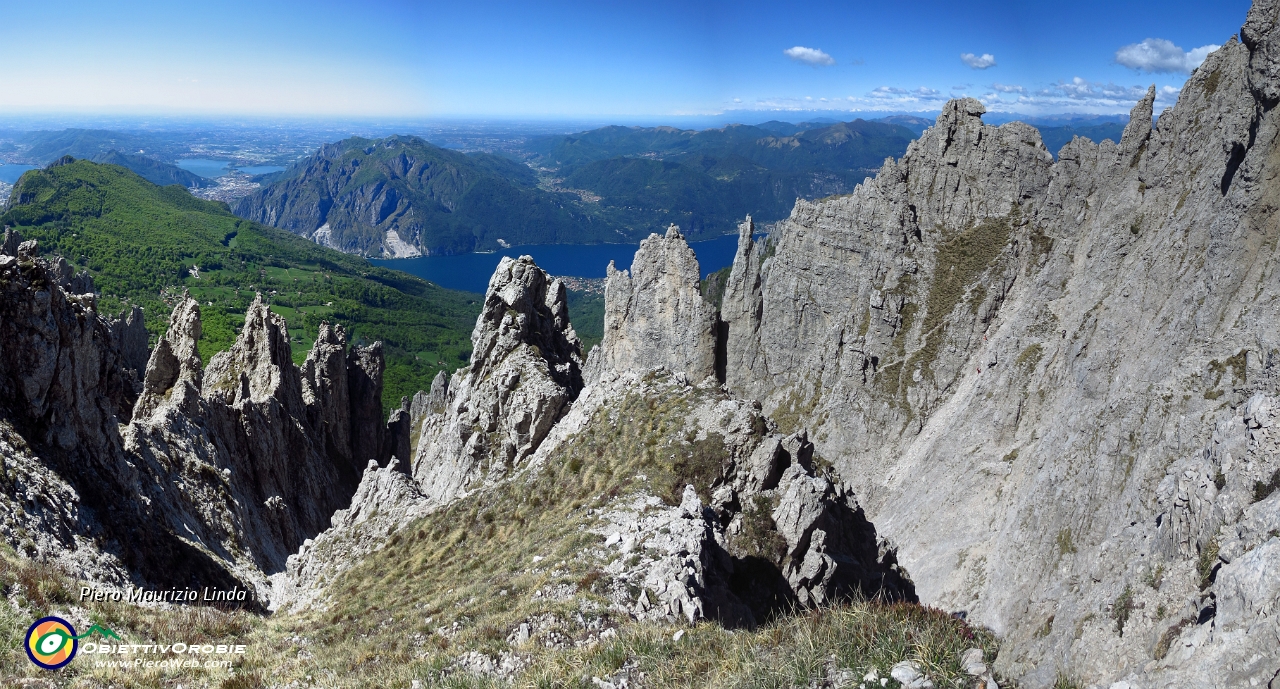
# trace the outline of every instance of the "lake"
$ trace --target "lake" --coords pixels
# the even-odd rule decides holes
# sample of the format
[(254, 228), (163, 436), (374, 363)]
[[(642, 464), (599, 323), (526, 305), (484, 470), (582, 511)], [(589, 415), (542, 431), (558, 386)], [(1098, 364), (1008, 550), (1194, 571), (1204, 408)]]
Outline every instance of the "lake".
[(213, 179), (223, 176), (234, 170), (249, 175), (257, 175), (281, 171), (285, 169), (283, 166), (263, 165), (235, 167), (231, 161), (193, 158), (180, 160), (175, 164), (180, 168), (206, 178)]
[[(538, 265), (552, 275), (591, 278), (604, 278), (609, 261), (613, 260), (618, 269), (629, 269), (639, 244), (569, 245), (536, 245), (511, 247), (492, 254), (467, 254), (448, 256), (431, 256), (403, 259), (369, 260), (373, 264), (410, 273), (446, 288), (482, 293), (486, 291), (489, 279), (503, 256), (516, 257), (529, 254)], [(737, 247), (737, 234), (732, 234), (709, 240), (690, 243), (698, 259), (703, 277), (732, 263)]]
[(0, 181), (10, 184), (14, 184), (26, 170), (37, 169), (36, 166), (29, 165), (8, 163), (0, 166)]

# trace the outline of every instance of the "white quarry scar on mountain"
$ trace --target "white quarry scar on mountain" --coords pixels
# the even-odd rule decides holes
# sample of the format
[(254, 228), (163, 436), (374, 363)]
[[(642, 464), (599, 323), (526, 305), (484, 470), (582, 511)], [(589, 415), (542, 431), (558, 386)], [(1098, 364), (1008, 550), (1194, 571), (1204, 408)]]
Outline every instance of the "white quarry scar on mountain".
[(387, 230), (384, 242), (384, 252), (387, 257), (392, 258), (408, 258), (421, 256), (422, 252), (416, 247), (402, 240), (399, 234), (396, 230)]

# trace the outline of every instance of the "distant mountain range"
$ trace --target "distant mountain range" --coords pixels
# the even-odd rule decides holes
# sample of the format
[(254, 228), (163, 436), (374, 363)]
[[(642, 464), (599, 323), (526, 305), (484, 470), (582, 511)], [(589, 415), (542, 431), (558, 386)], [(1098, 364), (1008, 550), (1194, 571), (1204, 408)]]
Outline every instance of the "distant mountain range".
[[(524, 145), (522, 161), (483, 153), (463, 153), (438, 147), (418, 137), (396, 136), (383, 139), (352, 138), (322, 147), (316, 154), (279, 173), (261, 179), (265, 187), (235, 203), (233, 211), (242, 217), (285, 229), (342, 251), (381, 258), (493, 250), (508, 245), (636, 241), (674, 222), (693, 240), (729, 233), (747, 213), (764, 223), (787, 217), (798, 198), (809, 200), (848, 193), (889, 159), (903, 156), (909, 143), (934, 122), (928, 118), (898, 114), (874, 121), (839, 122), (823, 118), (797, 123), (774, 120), (755, 125), (735, 125), (699, 131), (665, 127), (610, 126), (575, 134), (538, 137)], [(1072, 121), (1070, 125), (1041, 127), (1046, 146), (1054, 153), (1075, 136), (1118, 140), (1124, 124), (1115, 122)]]
[[(213, 186), (213, 182), (159, 159), (174, 153), (173, 136), (152, 133), (136, 134), (94, 129), (66, 129), (58, 131), (39, 131), (11, 134), (25, 145), (21, 157), (36, 165), (46, 165), (67, 156), (99, 163), (119, 165), (160, 186), (179, 184), (187, 188)], [(9, 150), (18, 150), (11, 142)]]
[(528, 166), (490, 154), (467, 154), (440, 148), (417, 137), (395, 136), (375, 141), (356, 137), (323, 146), (316, 154), (282, 172), (274, 182), (236, 203), (233, 209), (239, 216), (285, 229), (341, 251), (376, 256), (403, 257), (429, 253), (462, 253), (524, 243), (592, 243), (626, 240), (576, 207), (574, 195), (538, 189), (536, 175)]
[(156, 143), (156, 137), (105, 130), (81, 129), (66, 129), (58, 131), (43, 131), (29, 132), (22, 137), (22, 142), (28, 146), (23, 155), (34, 164), (45, 165), (66, 155), (79, 159), (94, 159), (114, 151), (124, 151), (134, 154), (152, 149), (152, 145)]
[(118, 165), (126, 168), (154, 184), (161, 186), (177, 184), (190, 188), (199, 188), (215, 186), (215, 182), (170, 164), (161, 162), (144, 155), (125, 154), (115, 150), (93, 156), (91, 160), (96, 163)]
[(326, 147), (271, 179), (263, 189), (237, 202), (233, 209), (240, 216), (288, 230), (334, 248), (370, 256), (400, 257), (497, 249), (505, 244), (633, 242), (674, 222), (693, 239), (729, 233), (746, 213), (766, 222), (786, 217), (797, 198), (811, 199), (847, 192), (873, 172), (888, 157), (901, 155), (916, 133), (903, 125), (857, 120), (845, 123), (768, 123), (760, 127), (740, 125), (698, 132), (667, 127), (607, 127), (574, 135), (536, 138), (526, 146), (524, 163), (489, 154), (466, 154), (439, 148), (417, 137), (397, 136), (375, 140), (352, 138)]

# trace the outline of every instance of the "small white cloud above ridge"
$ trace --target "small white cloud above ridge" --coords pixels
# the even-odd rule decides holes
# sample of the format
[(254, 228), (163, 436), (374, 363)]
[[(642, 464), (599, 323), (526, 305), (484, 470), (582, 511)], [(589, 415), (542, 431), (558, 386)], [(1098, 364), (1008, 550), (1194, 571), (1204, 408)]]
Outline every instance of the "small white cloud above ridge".
[(1001, 93), (1016, 93), (1021, 94), (1026, 93), (1026, 89), (1022, 86), (1018, 85), (1006, 85), (997, 82), (991, 85), (993, 91)]
[(882, 86), (873, 90), (868, 94), (871, 98), (882, 99), (903, 99), (907, 100), (926, 99), (936, 99), (941, 93), (937, 90), (922, 86), (915, 89), (906, 89), (898, 87)]
[(1169, 40), (1154, 38), (1148, 38), (1140, 43), (1127, 45), (1119, 49), (1115, 55), (1116, 63), (1142, 72), (1155, 73), (1189, 73), (1198, 67), (1204, 61), (1208, 54), (1221, 46), (1212, 44), (1186, 51)]
[(962, 53), (960, 57), (965, 64), (974, 69), (984, 70), (996, 65), (996, 60), (992, 54), (987, 54), (977, 55), (973, 53)]
[(796, 46), (782, 51), (786, 56), (793, 60), (814, 66), (830, 66), (835, 64), (834, 58), (820, 49), (798, 46)]

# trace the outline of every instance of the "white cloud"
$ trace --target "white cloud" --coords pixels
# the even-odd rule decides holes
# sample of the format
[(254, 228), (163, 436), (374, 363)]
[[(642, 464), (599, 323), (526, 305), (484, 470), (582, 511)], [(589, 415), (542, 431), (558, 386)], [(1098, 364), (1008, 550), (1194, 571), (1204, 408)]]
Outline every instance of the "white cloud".
[(1093, 101), (1101, 103), (1132, 103), (1145, 97), (1147, 89), (1142, 86), (1120, 86), (1110, 82), (1106, 83), (1088, 81), (1079, 77), (1075, 77), (1069, 82), (1060, 82), (1040, 91), (1037, 95), (1052, 97), (1063, 97), (1074, 100)]
[(818, 49), (800, 46), (796, 46), (782, 51), (786, 56), (793, 60), (814, 66), (830, 66), (835, 64), (835, 60), (828, 54), (823, 51)]
[(1026, 93), (1026, 89), (1019, 85), (1007, 85), (998, 83), (994, 83), (991, 87), (994, 91), (1001, 93), (1016, 93), (1021, 94)]
[(1221, 47), (1212, 44), (1186, 51), (1169, 40), (1154, 38), (1148, 38), (1140, 43), (1127, 45), (1119, 49), (1115, 55), (1115, 61), (1119, 64), (1142, 72), (1155, 73), (1190, 73), (1202, 63), (1209, 53)]
[(974, 69), (984, 70), (991, 67), (996, 66), (996, 60), (992, 54), (975, 55), (974, 53), (962, 53), (960, 57), (965, 64)]
[(932, 99), (936, 98), (941, 94), (937, 90), (921, 86), (915, 89), (905, 89), (897, 87), (882, 86), (875, 89), (868, 94), (870, 97), (880, 99)]

